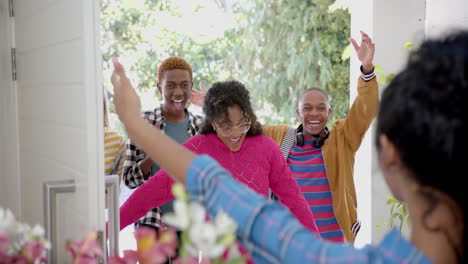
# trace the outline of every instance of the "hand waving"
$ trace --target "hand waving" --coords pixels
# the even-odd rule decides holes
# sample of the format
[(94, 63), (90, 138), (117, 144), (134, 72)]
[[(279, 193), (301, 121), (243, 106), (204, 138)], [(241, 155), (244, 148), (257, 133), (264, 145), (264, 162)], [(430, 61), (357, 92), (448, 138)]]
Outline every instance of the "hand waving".
[(373, 62), (375, 51), (375, 45), (372, 41), (372, 40), (367, 34), (360, 30), (361, 34), (361, 45), (359, 46), (354, 38), (350, 38), (350, 42), (351, 42), (356, 52), (357, 56), (359, 60), (362, 64), (364, 72), (369, 72), (372, 70), (373, 66)]
[(196, 90), (193, 89), (191, 95), (189, 99), (190, 103), (191, 103), (198, 106), (203, 107), (204, 101), (204, 99), (206, 95), (206, 90), (203, 84), (200, 81), (199, 85), (200, 91)]

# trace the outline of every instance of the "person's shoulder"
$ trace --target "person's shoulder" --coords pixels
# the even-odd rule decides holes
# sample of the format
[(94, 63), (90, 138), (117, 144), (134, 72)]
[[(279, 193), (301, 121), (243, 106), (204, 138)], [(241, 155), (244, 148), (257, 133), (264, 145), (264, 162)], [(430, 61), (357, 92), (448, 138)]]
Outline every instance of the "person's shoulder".
[(119, 144), (124, 146), (126, 142), (125, 141), (124, 137), (118, 132), (114, 130), (107, 130), (105, 131), (104, 132), (104, 142), (105, 146)]
[(277, 145), (273, 139), (267, 136), (263, 135), (258, 135), (256, 136), (246, 137), (246, 139), (248, 138), (249, 140), (256, 144), (258, 144), (265, 147), (270, 147), (270, 145), (276, 146), (277, 148)]
[(198, 134), (196, 135), (195, 135), (189, 138), (186, 142), (192, 142), (206, 140), (207, 136), (208, 135), (202, 134)]
[(123, 136), (118, 132), (114, 130), (105, 130), (104, 133), (105, 138), (112, 138), (123, 139)]
[(147, 110), (143, 112), (142, 113), (143, 118), (147, 120), (154, 120), (160, 118), (162, 115), (162, 111), (161, 106), (159, 106), (151, 110)]
[(207, 133), (209, 134), (198, 134), (193, 136), (188, 139), (185, 143), (191, 143), (189, 144), (197, 143), (201, 144), (202, 143), (212, 141), (214, 138), (215, 140), (216, 135), (212, 133)]
[(276, 134), (274, 133), (282, 134), (286, 133), (286, 131), (291, 127), (288, 125), (262, 125), (262, 129), (265, 135), (269, 136), (271, 134)]
[(213, 136), (214, 135), (216, 138), (216, 135), (209, 133), (210, 134), (198, 134), (191, 137), (186, 141), (181, 145), (183, 145), (189, 149), (198, 153), (206, 151), (208, 148), (212, 148), (213, 146), (214, 145), (209, 143), (215, 142)]
[(188, 109), (186, 109), (187, 112), (190, 118), (198, 122), (200, 122), (204, 120), (204, 116), (197, 114), (194, 113)]

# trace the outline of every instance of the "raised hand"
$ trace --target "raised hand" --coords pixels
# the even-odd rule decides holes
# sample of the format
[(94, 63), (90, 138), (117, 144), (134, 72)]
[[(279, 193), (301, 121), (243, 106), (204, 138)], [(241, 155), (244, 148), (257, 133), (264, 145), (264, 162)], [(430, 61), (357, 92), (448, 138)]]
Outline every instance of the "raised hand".
[(204, 85), (200, 82), (199, 85), (200, 91), (196, 90), (193, 89), (191, 95), (189, 99), (190, 103), (198, 106), (202, 107), (204, 103), (204, 99), (206, 95), (206, 90)]
[(375, 45), (372, 41), (372, 40), (367, 34), (360, 30), (361, 34), (361, 45), (358, 45), (355, 39), (350, 37), (350, 41), (354, 48), (356, 52), (357, 56), (359, 60), (362, 64), (364, 72), (368, 72), (372, 71), (373, 67), (373, 62), (375, 51)]
[(111, 77), (111, 81), (114, 88), (114, 93), (113, 102), (115, 106), (115, 109), (121, 121), (125, 124), (128, 120), (136, 117), (137, 118), (141, 116), (141, 106), (139, 97), (134, 89), (131, 84), (125, 73), (124, 68), (115, 56), (112, 59), (114, 70)]

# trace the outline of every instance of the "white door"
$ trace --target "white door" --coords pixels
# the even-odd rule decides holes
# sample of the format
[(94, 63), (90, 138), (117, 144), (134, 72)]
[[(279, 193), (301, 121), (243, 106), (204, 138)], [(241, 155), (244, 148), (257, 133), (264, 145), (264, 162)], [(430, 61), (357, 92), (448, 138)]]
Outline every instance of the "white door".
[(56, 237), (52, 238), (57, 246), (53, 253), (58, 259), (53, 263), (67, 263), (69, 259), (64, 247), (66, 239), (84, 239), (86, 233), (94, 229), (103, 230), (104, 226), (103, 125), (102, 110), (101, 55), (99, 49), (99, 1), (93, 0), (17, 0), (13, 2), (14, 18), (14, 38), (16, 53), (18, 132), (20, 179), (20, 204), (22, 220), (31, 223), (44, 223), (43, 183), (47, 181), (74, 180), (75, 192), (57, 195), (57, 213), (54, 222)]

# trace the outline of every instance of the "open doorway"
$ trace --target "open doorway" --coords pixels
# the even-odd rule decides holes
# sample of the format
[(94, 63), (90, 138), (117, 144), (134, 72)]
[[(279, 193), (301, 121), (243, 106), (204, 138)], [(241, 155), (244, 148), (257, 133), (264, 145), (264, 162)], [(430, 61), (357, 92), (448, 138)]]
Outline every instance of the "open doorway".
[[(345, 10), (328, 11), (333, 0), (318, 4), (307, 1), (295, 1), (266, 3), (260, 0), (239, 1), (235, 0), (168, 0), (164, 1), (146, 0), (134, 1), (112, 0), (101, 0), (101, 28), (104, 80), (108, 100), (112, 103), (112, 94), (109, 79), (112, 68), (110, 62), (112, 56), (117, 56), (125, 66), (133, 84), (137, 89), (141, 97), (143, 110), (155, 109), (164, 100), (156, 87), (157, 79), (157, 68), (162, 61), (170, 56), (176, 55), (182, 57), (189, 62), (193, 70), (193, 88), (198, 89), (200, 83), (209, 88), (213, 82), (231, 79), (238, 79), (245, 83), (250, 89), (256, 113), (264, 124), (296, 124), (295, 110), (299, 93), (308, 87), (316, 86), (325, 88), (331, 95), (334, 107), (333, 121), (341, 118), (347, 113), (349, 104), (349, 60), (341, 55), (348, 44), (348, 38), (350, 34), (350, 13)], [(120, 250), (134, 248), (133, 227), (129, 226), (120, 233)], [(114, 113), (110, 102), (109, 107), (109, 118), (114, 128), (125, 138), (125, 133)], [(132, 190), (126, 187), (123, 180), (121, 187), (121, 203), (125, 200)], [(196, 113), (201, 113), (201, 108), (189, 104), (187, 108)]]

